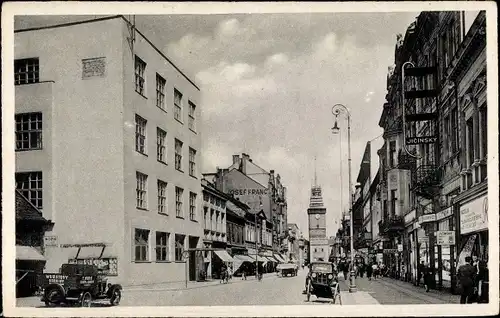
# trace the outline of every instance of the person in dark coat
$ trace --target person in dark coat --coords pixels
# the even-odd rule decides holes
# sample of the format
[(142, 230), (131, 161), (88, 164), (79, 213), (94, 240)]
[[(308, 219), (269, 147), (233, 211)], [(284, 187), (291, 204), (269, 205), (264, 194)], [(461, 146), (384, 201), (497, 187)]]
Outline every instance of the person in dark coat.
[(471, 303), (474, 292), (474, 285), (476, 278), (476, 268), (471, 264), (473, 259), (469, 256), (465, 258), (466, 263), (462, 265), (458, 268), (457, 276), (459, 284), (460, 292), (461, 296), (460, 300), (460, 304)]
[(479, 261), (478, 263), (478, 267), (479, 269), (476, 278), (477, 298), (477, 302), (480, 303), (488, 303), (489, 301), (489, 272), (487, 267), (487, 263), (484, 261)]
[(418, 267), (418, 273), (417, 282), (417, 286), (421, 285), (420, 284), (420, 280), (422, 279), (424, 271), (425, 271), (425, 266), (424, 261), (421, 261), (421, 262)]
[(372, 265), (371, 264), (367, 264), (366, 268), (366, 272), (368, 280), (371, 280), (372, 275), (373, 271)]

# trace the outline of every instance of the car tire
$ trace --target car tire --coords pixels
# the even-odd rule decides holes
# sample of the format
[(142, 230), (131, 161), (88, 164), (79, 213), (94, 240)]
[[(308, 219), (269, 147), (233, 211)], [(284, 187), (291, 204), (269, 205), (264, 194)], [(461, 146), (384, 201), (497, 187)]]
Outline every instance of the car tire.
[(118, 306), (121, 300), (121, 290), (118, 288), (116, 288), (112, 291), (110, 299), (110, 304), (113, 306)]
[(51, 287), (53, 288), (50, 288), (44, 292), (44, 301), (46, 306), (49, 307), (53, 307), (60, 304), (63, 300), (64, 296), (60, 289), (56, 287)]
[(92, 301), (92, 294), (91, 296), (90, 292), (84, 292), (81, 298), (80, 302), (80, 306), (83, 307), (91, 307)]

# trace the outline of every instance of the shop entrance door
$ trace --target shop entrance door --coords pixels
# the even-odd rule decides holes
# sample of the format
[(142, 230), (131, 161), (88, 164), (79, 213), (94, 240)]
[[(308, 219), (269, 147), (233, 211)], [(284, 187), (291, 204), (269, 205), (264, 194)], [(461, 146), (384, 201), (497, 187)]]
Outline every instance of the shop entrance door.
[[(189, 260), (189, 280), (194, 282), (197, 278), (198, 274), (197, 266), (196, 265), (198, 260), (198, 256), (197, 258), (199, 252), (195, 251), (190, 251)], [(197, 247), (199, 239), (200, 238), (196, 237), (189, 236), (189, 246), (190, 250), (191, 248), (195, 249)]]

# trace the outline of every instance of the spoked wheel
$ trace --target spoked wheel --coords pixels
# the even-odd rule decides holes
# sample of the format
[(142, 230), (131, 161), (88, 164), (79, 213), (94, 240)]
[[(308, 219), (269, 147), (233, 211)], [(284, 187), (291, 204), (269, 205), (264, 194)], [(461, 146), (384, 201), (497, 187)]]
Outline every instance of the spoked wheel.
[(51, 289), (45, 292), (44, 301), (46, 306), (49, 307), (53, 307), (59, 304), (62, 300), (64, 296), (60, 290), (56, 288), (51, 288)]
[(110, 304), (113, 306), (118, 306), (121, 300), (121, 290), (117, 288), (115, 288), (112, 293), (111, 297), (110, 298)]
[(85, 292), (82, 296), (81, 298), (81, 302), (80, 303), (81, 307), (91, 307), (92, 299), (92, 297), (90, 293), (89, 292)]
[(311, 283), (309, 280), (307, 287), (307, 302), (311, 301), (310, 300), (311, 294)]

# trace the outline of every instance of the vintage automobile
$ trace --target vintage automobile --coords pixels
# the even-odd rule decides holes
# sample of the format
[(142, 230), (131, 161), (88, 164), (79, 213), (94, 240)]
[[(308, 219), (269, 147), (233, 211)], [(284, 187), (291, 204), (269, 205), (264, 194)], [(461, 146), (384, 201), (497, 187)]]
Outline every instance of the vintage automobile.
[(50, 307), (63, 304), (78, 305), (85, 307), (90, 307), (93, 301), (107, 299), (112, 306), (116, 306), (120, 303), (122, 286), (118, 284), (114, 284), (108, 283), (108, 279), (99, 270), (97, 266), (84, 264), (63, 264), (60, 269), (60, 273), (46, 273), (38, 275), (37, 279), (39, 287), (43, 290), (43, 295), (41, 301), (45, 302), (46, 306)]
[(277, 265), (278, 276), (284, 277), (287, 276), (295, 276), (297, 275), (298, 267), (296, 264), (292, 263), (283, 263)]
[(307, 301), (311, 301), (310, 300), (311, 295), (315, 295), (318, 298), (331, 298), (334, 305), (338, 297), (341, 305), (342, 303), (340, 295), (340, 291), (337, 274), (332, 263), (328, 262), (311, 262), (309, 267), (310, 269), (308, 275), (306, 279), (306, 287)]

